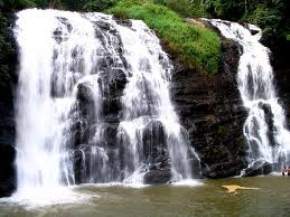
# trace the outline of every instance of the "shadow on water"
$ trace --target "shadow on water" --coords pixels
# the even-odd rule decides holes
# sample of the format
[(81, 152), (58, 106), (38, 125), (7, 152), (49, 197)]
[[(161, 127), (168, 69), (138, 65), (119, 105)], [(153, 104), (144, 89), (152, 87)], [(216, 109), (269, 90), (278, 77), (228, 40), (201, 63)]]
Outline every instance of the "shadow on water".
[[(239, 178), (216, 180), (210, 180), (204, 181), (203, 185), (199, 185), (195, 187), (177, 186), (158, 186), (139, 188), (132, 188), (117, 186), (81, 186), (75, 190), (79, 193), (93, 196), (89, 200), (70, 204), (53, 205), (44, 207), (25, 208), (15, 204), (3, 203), (0, 206), (0, 216), (3, 217), (97, 217), (137, 217), (195, 217), (218, 216), (243, 217), (288, 217), (290, 212), (289, 206), (290, 202), (290, 178), (286, 177), (280, 177), (271, 176), (267, 177)], [(260, 190), (242, 190), (235, 194), (226, 192), (221, 186), (225, 184), (232, 184), (250, 187), (256, 187)]]

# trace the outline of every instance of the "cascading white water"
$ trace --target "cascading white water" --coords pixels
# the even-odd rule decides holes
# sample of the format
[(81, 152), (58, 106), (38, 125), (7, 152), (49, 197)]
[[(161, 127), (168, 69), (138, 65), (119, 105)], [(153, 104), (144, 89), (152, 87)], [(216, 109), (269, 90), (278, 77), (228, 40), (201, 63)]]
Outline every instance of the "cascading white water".
[(166, 136), (166, 143), (168, 147), (171, 160), (171, 168), (174, 181), (175, 180), (189, 179), (192, 178), (191, 166), (187, 158), (187, 152), (188, 148), (181, 131), (181, 127), (178, 122), (178, 118), (175, 112), (172, 104), (170, 100), (169, 89), (169, 83), (172, 67), (167, 56), (162, 50), (158, 39), (148, 28), (142, 21), (133, 21), (132, 29), (120, 26), (118, 27), (124, 46), (126, 60), (131, 64), (129, 81), (122, 98), (122, 102), (124, 109), (124, 116), (120, 125), (120, 130), (126, 132), (129, 138), (130, 149), (134, 166), (135, 173), (125, 181), (137, 182), (140, 177), (140, 173), (144, 172), (144, 162), (140, 159), (141, 155), (137, 154), (143, 151), (142, 135), (145, 130), (150, 124), (159, 123), (163, 126)]
[(243, 26), (237, 23), (220, 20), (207, 20), (214, 26), (218, 28), (223, 36), (239, 43), (242, 47), (242, 54), (239, 61), (237, 80), (239, 89), (244, 106), (248, 111), (248, 116), (244, 125), (244, 134), (249, 145), (249, 167), (258, 161), (265, 161), (272, 164), (276, 164), (276, 170), (278, 166), (284, 166), (289, 163), (290, 145), (290, 134), (286, 127), (285, 116), (283, 109), (279, 102), (275, 89), (273, 71), (270, 61), (269, 55), (270, 53), (269, 49), (262, 45), (259, 41), (262, 36), (262, 30), (253, 25)]
[[(189, 179), (192, 177), (186, 140), (171, 102), (169, 92), (170, 73), (172, 68), (167, 56), (162, 50), (158, 39), (142, 21), (132, 21), (129, 26), (119, 24), (110, 16), (98, 13), (81, 13), (50, 10), (29, 9), (17, 13), (18, 19), (14, 30), (20, 53), (20, 65), (18, 91), (16, 106), (17, 110), (17, 157), (16, 161), (17, 169), (18, 192), (26, 192), (34, 188), (51, 188), (78, 183), (97, 183), (116, 182), (143, 183), (143, 173), (148, 172), (151, 162), (150, 147), (145, 146), (143, 139), (145, 132), (149, 132), (149, 137), (156, 134), (156, 124), (164, 135), (164, 144), (168, 149), (173, 180)], [(121, 108), (117, 108), (119, 96)], [(149, 150), (149, 154), (144, 154), (144, 149)], [(111, 131), (115, 132), (108, 136)]]

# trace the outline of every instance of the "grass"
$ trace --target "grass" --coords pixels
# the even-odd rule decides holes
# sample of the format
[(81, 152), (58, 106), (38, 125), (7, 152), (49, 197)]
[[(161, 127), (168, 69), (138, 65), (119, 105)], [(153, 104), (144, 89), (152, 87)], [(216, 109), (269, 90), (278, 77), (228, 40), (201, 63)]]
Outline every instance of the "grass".
[(120, 0), (115, 6), (107, 10), (108, 13), (112, 13), (117, 17), (124, 19), (139, 19), (144, 21), (149, 27), (155, 31), (169, 50), (171, 54), (178, 58), (186, 66), (191, 69), (199, 69), (197, 70), (211, 74), (217, 73), (220, 60), (221, 44), (219, 36), (214, 32), (204, 27), (198, 26), (185, 22), (183, 18), (176, 13), (164, 6), (155, 4), (150, 0)]

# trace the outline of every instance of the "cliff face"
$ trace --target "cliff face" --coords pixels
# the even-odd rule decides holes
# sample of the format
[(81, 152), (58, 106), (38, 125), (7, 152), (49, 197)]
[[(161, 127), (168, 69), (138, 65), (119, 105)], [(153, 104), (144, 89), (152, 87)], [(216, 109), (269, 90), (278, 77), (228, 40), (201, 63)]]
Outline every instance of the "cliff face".
[(218, 178), (231, 176), (239, 174), (241, 169), (245, 167), (245, 158), (246, 148), (243, 133), (243, 125), (246, 115), (246, 113), (243, 108), (236, 81), (236, 76), (239, 57), (239, 46), (234, 42), (223, 39), (222, 48), (222, 63), (218, 74), (208, 76), (198, 72), (186, 69), (175, 61), (175, 71), (172, 80), (172, 98), (176, 105), (176, 109), (179, 114), (181, 122), (188, 132), (189, 139), (191, 144), (196, 150), (201, 160), (202, 172), (203, 176), (211, 178)]
[(15, 142), (15, 134), (14, 111), (14, 92), (17, 80), (16, 76), (17, 56), (16, 45), (14, 39), (13, 40), (12, 26), (14, 22), (14, 16), (10, 14), (0, 13), (0, 79), (0, 147), (0, 196), (8, 196), (15, 188), (16, 179), (14, 165), (15, 154), (16, 154), (14, 146)]
[[(172, 58), (175, 68), (172, 78), (171, 95), (182, 125), (187, 130), (190, 143), (199, 155), (201, 161), (202, 177), (219, 178), (237, 175), (246, 166), (245, 159), (247, 148), (243, 133), (243, 126), (246, 116), (246, 112), (243, 108), (236, 81), (237, 68), (240, 54), (240, 47), (235, 42), (223, 39), (222, 46), (222, 62), (218, 73), (210, 76), (193, 70), (189, 70), (180, 64), (177, 59)], [(0, 182), (0, 196), (7, 196), (15, 189), (16, 181), (14, 162), (15, 158), (15, 132), (14, 111), (15, 89), (17, 81), (16, 69), (17, 63), (17, 50), (11, 28), (14, 22), (14, 17), (4, 13), (1, 17), (1, 38), (0, 69)], [(159, 132), (158, 135), (144, 134), (144, 144), (152, 145), (153, 166), (144, 178), (147, 183), (164, 183), (171, 179), (166, 146), (162, 140), (164, 131), (157, 122), (148, 128), (148, 132), (154, 131)], [(107, 145), (116, 148), (116, 130), (119, 123), (118, 116), (120, 108), (120, 99), (126, 80), (121, 72), (110, 72), (110, 75), (116, 73), (121, 76), (115, 76), (119, 79), (110, 91), (110, 95), (105, 102), (106, 116), (105, 120), (108, 126), (106, 138)], [(290, 76), (285, 72), (288, 67), (282, 67), (277, 74), (278, 85), (283, 96), (285, 106), (289, 104), (290, 89), (288, 83)], [(90, 119), (89, 109), (85, 109), (90, 105), (90, 94), (84, 87), (80, 87), (80, 93), (78, 97), (84, 106), (83, 115)], [(76, 152), (75, 165), (77, 182), (82, 182), (81, 177), (82, 169), (78, 154)], [(74, 143), (76, 148), (83, 143), (79, 127), (75, 125), (76, 129)], [(104, 76), (104, 81), (111, 80)], [(148, 155), (146, 147), (144, 155)], [(84, 132), (90, 131), (88, 127)], [(165, 154), (161, 155), (160, 149)], [(290, 114), (290, 108), (287, 113)]]
[(280, 44), (275, 46), (271, 48), (273, 53), (272, 54), (272, 60), (273, 64), (276, 83), (276, 87), (281, 100), (280, 102), (281, 102), (286, 113), (288, 122), (288, 129), (290, 125), (290, 87), (289, 83), (290, 79), (290, 68), (289, 55), (290, 43), (286, 44)]

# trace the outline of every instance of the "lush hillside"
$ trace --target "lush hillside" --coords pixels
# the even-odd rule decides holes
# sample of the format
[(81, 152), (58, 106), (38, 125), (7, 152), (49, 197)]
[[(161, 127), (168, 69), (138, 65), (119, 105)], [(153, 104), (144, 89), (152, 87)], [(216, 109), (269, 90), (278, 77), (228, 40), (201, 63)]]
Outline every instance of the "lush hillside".
[[(149, 1), (158, 4), (163, 5), (175, 11), (179, 14), (185, 17), (209, 17), (220, 18), (235, 21), (240, 21), (251, 22), (261, 26), (269, 37), (278, 37), (282, 39), (290, 40), (290, 14), (289, 16), (290, 2), (287, 0), (133, 0), (135, 1), (129, 0), (128, 2), (142, 4)], [(124, 0), (81, 0), (77, 1), (73, 0), (0, 0), (0, 7), (2, 11), (22, 9), (28, 7), (40, 7), (45, 8), (49, 7), (67, 9), (67, 10), (98, 11), (111, 7), (116, 4), (124, 4)]]
[(161, 5), (150, 0), (133, 0), (109, 1), (105, 0), (101, 1), (73, 1), (65, 0), (61, 1), (19, 0), (7, 1), (4, 5), (5, 10), (17, 10), (28, 7), (49, 7), (74, 10), (89, 10), (98, 11), (106, 9), (106, 12), (111, 13), (119, 17), (124, 18), (141, 19), (154, 30), (155, 30), (160, 37), (164, 45), (168, 48), (167, 50), (189, 68), (196, 69), (202, 72), (212, 74), (217, 72), (220, 61), (220, 41), (218, 35), (214, 32), (206, 28), (189, 24), (185, 21), (182, 16), (167, 7), (167, 5)]
[(160, 37), (168, 47), (172, 54), (178, 55), (179, 58), (190, 67), (198, 67), (210, 73), (216, 72), (219, 59), (219, 41), (215, 34), (206, 29), (189, 25), (183, 22), (182, 18), (187, 17), (203, 17), (218, 18), (242, 22), (250, 22), (258, 25), (264, 29), (264, 42), (273, 49), (279, 50), (290, 46), (290, 18), (289, 14), (290, 4), (289, 0), (267, 0), (263, 1), (249, 0), (81, 0), (77, 1), (73, 0), (0, 0), (0, 7), (2, 12), (14, 11), (29, 7), (54, 8), (69, 10), (88, 11), (107, 11), (123, 18), (129, 18), (142, 19), (153, 29), (158, 33)]
[(114, 7), (108, 10), (108, 12), (113, 14), (118, 17), (125, 18), (139, 19), (144, 21), (149, 27), (157, 32), (159, 36), (169, 49), (170, 52), (180, 59), (183, 63), (191, 68), (197, 68), (209, 73), (213, 73), (217, 72), (220, 58), (220, 41), (218, 35), (211, 30), (200, 26), (195, 26), (186, 22), (183, 18), (173, 11), (164, 6), (159, 5), (149, 1), (132, 1), (124, 0), (118, 2)]

